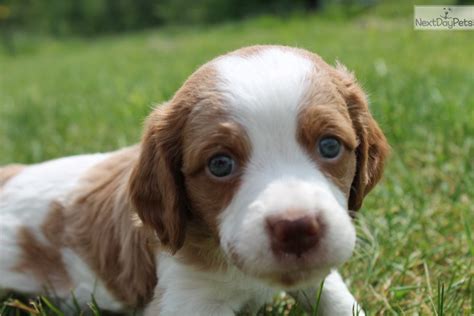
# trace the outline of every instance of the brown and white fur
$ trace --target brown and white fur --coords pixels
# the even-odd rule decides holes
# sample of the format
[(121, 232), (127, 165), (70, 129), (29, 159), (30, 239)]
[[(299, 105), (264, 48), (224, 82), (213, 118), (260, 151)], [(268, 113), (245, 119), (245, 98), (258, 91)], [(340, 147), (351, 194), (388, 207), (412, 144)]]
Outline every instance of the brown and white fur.
[[(117, 311), (143, 307), (146, 315), (232, 315), (245, 308), (254, 310), (281, 289), (312, 298), (321, 281), (326, 278), (320, 308), (323, 315), (350, 315), (358, 305), (335, 269), (351, 256), (356, 238), (351, 214), (360, 208), (364, 197), (380, 179), (388, 147), (384, 136), (369, 112), (366, 97), (353, 76), (342, 66), (331, 67), (318, 56), (305, 50), (278, 46), (255, 46), (238, 50), (217, 58), (198, 69), (168, 103), (159, 106), (149, 115), (141, 144), (114, 152), (68, 157), (31, 165), (9, 165), (0, 170), (0, 288), (30, 293), (49, 291), (68, 300), (72, 291), (81, 304), (88, 302), (92, 293), (101, 308)], [(285, 233), (295, 225), (304, 230), (300, 239), (310, 236), (311, 245), (302, 250), (282, 249), (272, 225), (280, 222)], [(209, 174), (208, 159), (219, 153), (225, 153), (235, 160), (235, 170), (230, 177), (217, 178)], [(318, 140), (327, 135), (338, 138), (343, 144), (342, 152), (334, 159), (324, 159), (318, 151)], [(288, 232), (297, 248), (304, 242)]]

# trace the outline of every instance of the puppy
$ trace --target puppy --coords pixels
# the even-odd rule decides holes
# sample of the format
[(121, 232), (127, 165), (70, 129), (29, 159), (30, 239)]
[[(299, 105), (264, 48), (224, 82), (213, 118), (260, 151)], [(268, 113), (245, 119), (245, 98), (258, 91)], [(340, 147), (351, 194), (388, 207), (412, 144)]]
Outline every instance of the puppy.
[(238, 50), (212, 60), (193, 73), (169, 102), (157, 107), (148, 118), (141, 144), (114, 152), (67, 157), (32, 165), (9, 165), (0, 170), (0, 288), (29, 293), (49, 292), (68, 301), (72, 291), (79, 304), (86, 304), (93, 295), (101, 308), (118, 311), (144, 307), (146, 315), (232, 315), (244, 309), (254, 312), (279, 290), (286, 290), (301, 298), (301, 303), (309, 309), (320, 283), (325, 279), (319, 310), (324, 315), (350, 315), (359, 307), (335, 269), (351, 256), (356, 238), (351, 216), (360, 208), (364, 197), (380, 179), (388, 149), (386, 139), (369, 112), (366, 97), (353, 76), (342, 66), (331, 67), (318, 56), (302, 49), (279, 46), (254, 46)]

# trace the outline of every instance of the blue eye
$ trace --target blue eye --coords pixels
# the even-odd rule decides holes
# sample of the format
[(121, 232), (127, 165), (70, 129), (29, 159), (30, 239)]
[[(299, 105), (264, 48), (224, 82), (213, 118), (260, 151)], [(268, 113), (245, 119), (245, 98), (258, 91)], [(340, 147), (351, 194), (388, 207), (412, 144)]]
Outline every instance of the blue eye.
[(235, 168), (235, 162), (230, 156), (223, 154), (219, 154), (214, 156), (209, 160), (208, 165), (208, 169), (211, 174), (216, 177), (222, 178), (228, 176), (233, 173), (233, 172)]
[(324, 137), (319, 141), (318, 148), (320, 155), (325, 158), (330, 159), (334, 158), (338, 156), (341, 150), (341, 144), (339, 140), (333, 137)]

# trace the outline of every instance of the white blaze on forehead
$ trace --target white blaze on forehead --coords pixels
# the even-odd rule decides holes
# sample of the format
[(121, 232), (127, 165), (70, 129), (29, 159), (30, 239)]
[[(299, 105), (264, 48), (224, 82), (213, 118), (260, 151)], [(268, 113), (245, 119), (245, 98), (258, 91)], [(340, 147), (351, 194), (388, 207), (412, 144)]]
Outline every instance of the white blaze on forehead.
[[(249, 119), (253, 117), (261, 123), (270, 119), (276, 125), (283, 122), (288, 122), (288, 114), (294, 114), (294, 120), (296, 124), (296, 116), (299, 104), (303, 95), (307, 88), (307, 78), (313, 66), (312, 62), (303, 56), (293, 52), (277, 48), (267, 48), (248, 56), (228, 55), (218, 59), (215, 64), (219, 75), (219, 91), (224, 94), (231, 106), (237, 110), (236, 114), (242, 119)], [(267, 119), (263, 121), (259, 119), (263, 114)]]
[(287, 155), (301, 150), (296, 141), (297, 121), (300, 103), (308, 87), (308, 78), (314, 66), (311, 60), (293, 51), (279, 48), (265, 48), (248, 56), (229, 55), (216, 60), (215, 64), (219, 77), (218, 89), (223, 96), (230, 113), (237, 121), (243, 125), (252, 143), (253, 156), (258, 155), (256, 151), (269, 154), (278, 151), (278, 155), (282, 158)]

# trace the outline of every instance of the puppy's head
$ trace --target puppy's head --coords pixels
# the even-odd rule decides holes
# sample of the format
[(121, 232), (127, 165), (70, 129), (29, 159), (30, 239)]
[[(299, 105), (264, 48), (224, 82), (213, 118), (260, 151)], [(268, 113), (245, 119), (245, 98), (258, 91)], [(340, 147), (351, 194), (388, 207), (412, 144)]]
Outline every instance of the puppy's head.
[(276, 46), (258, 46), (239, 50), (218, 58), (203, 66), (190, 77), (169, 103), (157, 108), (149, 117), (141, 146), (141, 155), (130, 179), (130, 194), (139, 216), (146, 225), (154, 228), (163, 245), (175, 252), (184, 245), (188, 223), (197, 223), (218, 241), (223, 252), (231, 263), (247, 274), (272, 284), (289, 288), (301, 286), (325, 275), (328, 271), (349, 258), (355, 245), (355, 233), (350, 213), (359, 209), (365, 196), (380, 179), (388, 147), (384, 136), (369, 112), (365, 95), (351, 74), (343, 66), (331, 67), (316, 55), (303, 50)]

